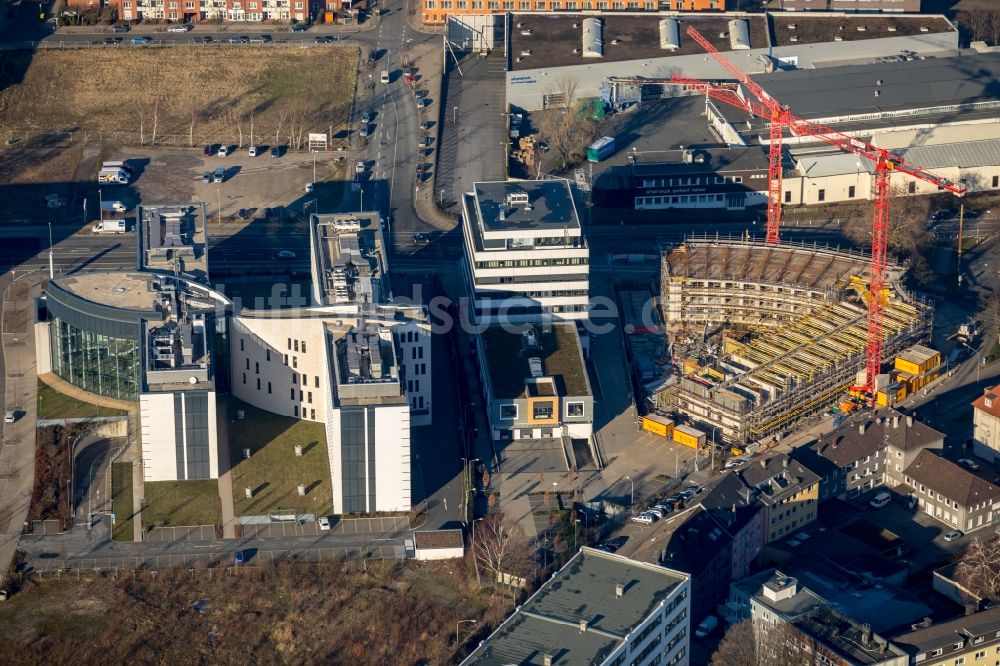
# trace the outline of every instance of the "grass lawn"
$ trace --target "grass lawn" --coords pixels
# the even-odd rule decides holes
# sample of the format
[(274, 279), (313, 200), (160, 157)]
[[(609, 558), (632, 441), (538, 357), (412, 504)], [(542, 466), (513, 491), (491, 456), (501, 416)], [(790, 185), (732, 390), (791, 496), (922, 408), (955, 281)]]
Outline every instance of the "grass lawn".
[[(235, 511), (237, 515), (261, 515), (275, 509), (286, 509), (323, 515), (332, 511), (329, 463), (323, 424), (279, 416), (260, 410), (232, 398), (228, 407), (230, 459), (234, 464), (233, 485)], [(303, 445), (304, 453), (300, 458), (294, 455), (295, 444)], [(306, 496), (299, 496), (296, 486), (301, 483), (306, 486)], [(248, 500), (245, 495), (245, 487), (254, 489), (254, 497)], [(245, 448), (251, 449), (251, 457), (245, 460), (241, 451)], [(237, 409), (244, 411), (244, 419), (236, 420)]]
[(112, 496), (114, 511), (116, 518), (112, 536), (115, 541), (133, 541), (134, 533), (132, 467), (132, 463), (112, 463)]
[(49, 386), (42, 381), (38, 379), (38, 391), (37, 410), (39, 419), (121, 416), (128, 414), (125, 410), (116, 409), (89, 404), (59, 392)]
[(199, 480), (195, 481), (176, 481), (146, 482), (144, 486), (145, 502), (142, 513), (143, 527), (178, 526), (213, 525), (221, 523), (221, 503), (218, 492), (218, 484), (216, 480)]

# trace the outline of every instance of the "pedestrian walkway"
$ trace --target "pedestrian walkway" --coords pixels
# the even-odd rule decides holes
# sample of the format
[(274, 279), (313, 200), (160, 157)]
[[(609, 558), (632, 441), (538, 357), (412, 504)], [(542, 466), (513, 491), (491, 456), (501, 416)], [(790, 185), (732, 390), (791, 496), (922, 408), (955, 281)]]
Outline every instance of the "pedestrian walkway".
[(219, 449), (219, 467), (218, 490), (221, 502), (221, 517), (223, 528), (223, 538), (230, 539), (236, 538), (236, 522), (232, 484), (232, 467), (229, 453), (228, 406), (226, 401), (220, 400), (217, 404), (217, 425), (218, 431), (217, 440), (220, 444)]

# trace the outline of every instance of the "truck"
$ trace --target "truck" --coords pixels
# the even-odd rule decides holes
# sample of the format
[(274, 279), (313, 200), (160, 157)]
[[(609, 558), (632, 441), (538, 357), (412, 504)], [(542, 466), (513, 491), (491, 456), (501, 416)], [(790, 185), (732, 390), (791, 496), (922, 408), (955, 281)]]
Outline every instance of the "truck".
[(587, 160), (591, 162), (599, 162), (607, 158), (615, 152), (615, 139), (612, 137), (605, 136), (590, 144), (587, 149)]
[(102, 185), (125, 185), (129, 183), (129, 173), (123, 169), (118, 168), (104, 169), (103, 167), (98, 176), (98, 183)]
[(102, 220), (93, 225), (92, 229), (92, 233), (104, 234), (109, 233), (120, 234), (127, 233), (126, 222), (124, 219), (109, 219), (107, 220)]
[(126, 161), (105, 161), (102, 164), (101, 170), (107, 170), (120, 169), (126, 172), (131, 176), (133, 172), (132, 168)]
[(103, 201), (101, 204), (101, 210), (102, 216), (106, 216), (110, 214), (120, 214), (128, 211), (128, 207), (121, 201)]

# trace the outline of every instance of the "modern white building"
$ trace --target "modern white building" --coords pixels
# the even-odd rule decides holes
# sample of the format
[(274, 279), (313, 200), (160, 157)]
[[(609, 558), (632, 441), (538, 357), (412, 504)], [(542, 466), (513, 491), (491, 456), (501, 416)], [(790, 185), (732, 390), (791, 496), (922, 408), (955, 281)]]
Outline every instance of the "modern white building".
[(589, 317), (589, 249), (582, 234), (579, 217), (568, 181), (562, 180), (475, 183), (474, 191), (462, 195), (464, 235), (469, 286), (474, 298), (472, 317), (478, 324), (508, 324), (533, 323), (552, 320), (583, 320)]
[(505, 666), (509, 664), (557, 665), (562, 664), (589, 664), (599, 666), (688, 666), (690, 658), (690, 575), (661, 566), (636, 561), (585, 546), (547, 581), (462, 662), (462, 666)]

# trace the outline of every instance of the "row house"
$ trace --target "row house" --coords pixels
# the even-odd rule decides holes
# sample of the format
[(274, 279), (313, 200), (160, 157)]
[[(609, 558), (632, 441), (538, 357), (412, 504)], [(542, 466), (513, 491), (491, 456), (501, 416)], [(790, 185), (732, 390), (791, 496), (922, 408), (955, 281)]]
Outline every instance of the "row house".
[(142, 19), (164, 20), (181, 23), (196, 23), (202, 21), (258, 22), (263, 21), (307, 21), (310, 15), (310, 5), (304, 0), (108, 0), (107, 5), (116, 8), (119, 19), (126, 21), (134, 21)]

